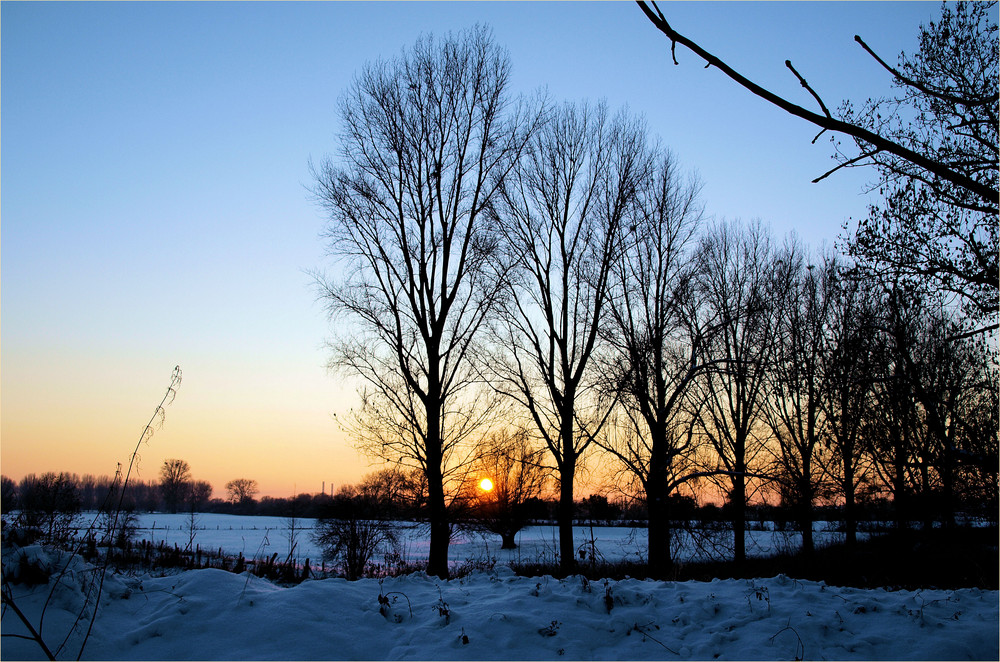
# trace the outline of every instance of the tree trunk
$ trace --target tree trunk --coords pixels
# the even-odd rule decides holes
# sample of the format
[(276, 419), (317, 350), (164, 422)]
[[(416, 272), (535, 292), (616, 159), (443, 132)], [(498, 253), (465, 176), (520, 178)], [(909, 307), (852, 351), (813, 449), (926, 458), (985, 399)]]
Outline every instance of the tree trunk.
[(942, 429), (940, 432), (943, 444), (941, 461), (939, 469), (942, 487), (941, 512), (942, 525), (946, 528), (952, 528), (954, 524), (954, 469), (952, 449), (953, 445), (946, 431)]
[(800, 494), (799, 515), (800, 526), (802, 534), (802, 551), (807, 556), (811, 556), (814, 551), (813, 520), (813, 512), (812, 507), (813, 493), (810, 476), (811, 464), (808, 457), (803, 457), (803, 472), (802, 481), (799, 490)]
[(737, 473), (733, 478), (733, 489), (731, 497), (731, 506), (733, 510), (733, 519), (732, 523), (734, 534), (734, 559), (737, 565), (746, 561), (746, 546), (745, 542), (746, 522), (746, 499), (745, 466), (738, 466)]
[(647, 483), (648, 537), (648, 566), (650, 577), (664, 579), (668, 577), (673, 566), (670, 542), (671, 531), (667, 501), (667, 496), (664, 492), (662, 481), (651, 481)]
[(559, 464), (560, 476), (560, 500), (558, 510), (560, 568), (561, 572), (568, 574), (573, 572), (576, 568), (575, 549), (573, 537), (574, 500), (573, 479), (575, 471), (575, 457), (571, 457)]
[(846, 541), (848, 548), (852, 548), (856, 546), (857, 538), (857, 519), (855, 497), (855, 482), (854, 467), (850, 453), (846, 452), (843, 457), (844, 467), (844, 475), (843, 486), (845, 499), (844, 510), (844, 514), (846, 533)]
[(562, 408), (560, 412), (561, 424), (560, 436), (562, 456), (558, 464), (560, 487), (560, 500), (558, 508), (560, 571), (566, 574), (572, 573), (576, 569), (575, 548), (573, 537), (573, 526), (575, 505), (574, 500), (574, 481), (577, 456), (575, 450), (573, 405), (575, 397), (574, 389), (567, 388), (563, 395), (569, 405)]
[(920, 465), (919, 469), (921, 485), (919, 503), (921, 510), (923, 530), (930, 531), (933, 527), (934, 516), (932, 507), (933, 499), (930, 485), (929, 462), (925, 453), (920, 458)]
[(802, 537), (802, 552), (807, 556), (811, 556), (814, 551), (813, 518), (811, 499), (808, 495), (802, 495), (802, 501), (799, 505), (799, 520)]
[(894, 466), (893, 487), (893, 500), (895, 519), (895, 528), (900, 531), (905, 527), (907, 518), (907, 509), (905, 489), (905, 467), (902, 460), (897, 456)]
[(501, 549), (516, 549), (517, 547), (515, 540), (516, 531), (506, 531), (500, 533), (502, 541)]
[(441, 448), (441, 437), (439, 408), (428, 404), (427, 409), (427, 455), (426, 474), (428, 482), (430, 541), (427, 574), (444, 579), (448, 579), (448, 549), (450, 541), (450, 530), (444, 496)]

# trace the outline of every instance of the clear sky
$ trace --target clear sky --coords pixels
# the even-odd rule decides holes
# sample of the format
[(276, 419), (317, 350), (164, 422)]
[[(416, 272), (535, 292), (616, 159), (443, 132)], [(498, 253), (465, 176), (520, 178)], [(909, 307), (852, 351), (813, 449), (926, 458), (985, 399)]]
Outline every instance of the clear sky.
[[(195, 478), (211, 481), (218, 497), (232, 477), (256, 478), (264, 495), (285, 496), (355, 481), (370, 468), (332, 418), (355, 404), (355, 384), (325, 371), (330, 329), (307, 272), (324, 268), (323, 215), (310, 200), (308, 161), (336, 152), (336, 99), (366, 61), (395, 55), (424, 32), (445, 33), (485, 22), (511, 54), (515, 92), (546, 88), (554, 101), (606, 98), (613, 108), (627, 104), (703, 183), (707, 212), (715, 218), (762, 219), (780, 236), (795, 230), (811, 247), (834, 243), (845, 221), (865, 214), (870, 171), (844, 171), (817, 185), (809, 181), (834, 165), (826, 136), (810, 145), (816, 128), (764, 103), (679, 48), (680, 67), (671, 65), (668, 43), (633, 3), (19, 3), (0, 3), (0, 252), (0, 471), (13, 478), (45, 471), (110, 474), (128, 455), (179, 363), (185, 379), (163, 427), (141, 451), (140, 478), (155, 479), (164, 458), (188, 460)], [(724, 3), (661, 3), (673, 26), (751, 77), (809, 108), (816, 106), (783, 64), (790, 60), (831, 107), (889, 92), (889, 78), (852, 40), (859, 33), (886, 61), (916, 49), (918, 26), (939, 14), (935, 2)]]

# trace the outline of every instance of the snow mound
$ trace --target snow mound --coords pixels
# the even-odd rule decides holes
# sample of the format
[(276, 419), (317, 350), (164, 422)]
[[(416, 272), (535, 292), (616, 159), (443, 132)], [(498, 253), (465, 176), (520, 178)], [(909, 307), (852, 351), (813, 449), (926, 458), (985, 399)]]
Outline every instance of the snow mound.
[[(256, 577), (209, 569), (158, 577), (114, 578), (120, 589), (105, 594), (83, 659), (278, 659), (583, 659), (996, 659), (1000, 658), (998, 592), (974, 589), (902, 591), (843, 589), (781, 576), (767, 579), (661, 582), (647, 580), (589, 581), (583, 578), (520, 577), (504, 572), (475, 574), (446, 582), (419, 573), (382, 580), (323, 579), (284, 589)], [(70, 601), (50, 606), (46, 619), (46, 639), (62, 639), (79, 603)], [(36, 619), (50, 586), (15, 585), (18, 605)], [(41, 651), (30, 641), (4, 638), (3, 659), (41, 658)], [(4, 618), (4, 631), (18, 632), (14, 619)]]

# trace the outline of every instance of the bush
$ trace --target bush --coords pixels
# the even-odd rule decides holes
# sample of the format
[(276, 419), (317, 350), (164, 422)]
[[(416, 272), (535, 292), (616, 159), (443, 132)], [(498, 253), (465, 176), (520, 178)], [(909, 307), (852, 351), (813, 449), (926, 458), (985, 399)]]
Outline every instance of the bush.
[(333, 511), (337, 515), (318, 519), (313, 538), (323, 551), (323, 559), (339, 567), (348, 580), (356, 580), (364, 576), (373, 558), (378, 554), (386, 556), (398, 555), (399, 541), (394, 525), (386, 519), (377, 501), (358, 496), (351, 497), (343, 496), (334, 499)]
[(67, 541), (70, 537), (76, 517), (80, 510), (80, 501), (73, 476), (65, 472), (58, 474), (49, 472), (37, 477), (31, 474), (22, 480), (19, 491), (20, 510), (15, 524), (26, 542), (42, 537), (47, 543), (58, 543)]

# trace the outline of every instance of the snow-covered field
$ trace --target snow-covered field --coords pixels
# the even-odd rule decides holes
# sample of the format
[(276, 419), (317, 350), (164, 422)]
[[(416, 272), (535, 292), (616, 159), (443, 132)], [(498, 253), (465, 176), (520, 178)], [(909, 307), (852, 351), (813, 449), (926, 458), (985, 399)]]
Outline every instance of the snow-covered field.
[[(609, 581), (516, 577), (507, 566), (445, 582), (417, 573), (382, 581), (326, 579), (283, 588), (256, 577), (211, 569), (168, 575), (111, 576), (105, 581), (102, 600), (82, 659), (266, 659), (289, 660), (322, 659), (662, 659), (989, 659), (1000, 658), (998, 591), (960, 590), (889, 591), (841, 588), (783, 577), (705, 582)], [(54, 593), (41, 632), (53, 648), (67, 641), (57, 658), (76, 658), (87, 620), (66, 637), (84, 604), (84, 591), (95, 575), (77, 558)], [(32, 587), (14, 584), (16, 602), (36, 626), (52, 584)], [(3, 637), (2, 659), (43, 659), (41, 651), (31, 640)], [(28, 561), (56, 565), (49, 552), (34, 546), (23, 550)], [(3, 618), (4, 635), (25, 631), (8, 609)]]
[[(136, 538), (186, 547), (191, 540), (202, 549), (216, 551), (221, 548), (227, 555), (241, 553), (247, 558), (268, 557), (277, 552), (281, 560), (289, 554), (289, 519), (277, 517), (195, 514), (195, 527), (192, 531), (189, 515), (156, 513), (139, 515)], [(555, 526), (534, 526), (521, 531), (517, 536), (518, 549), (501, 551), (499, 535), (458, 531), (448, 549), (451, 566), (474, 565), (496, 559), (498, 564), (556, 562), (559, 536)], [(616, 561), (624, 560), (645, 561), (647, 530), (642, 528), (577, 526), (574, 532), (575, 544), (589, 562), (592, 553), (597, 560)], [(679, 532), (673, 544), (675, 558), (682, 561), (731, 559), (733, 542), (731, 530)], [(747, 551), (750, 556), (765, 556), (780, 551), (793, 551), (801, 545), (801, 535), (794, 532), (770, 530), (770, 523), (764, 523), (764, 529), (747, 532)], [(401, 521), (399, 525), (404, 561), (419, 562), (427, 558), (428, 546), (427, 530), (418, 525)], [(316, 520), (302, 518), (295, 521), (295, 557), (300, 563), (309, 558), (314, 566), (319, 564), (321, 552), (310, 536)], [(828, 544), (842, 538), (843, 534), (828, 529), (827, 522), (816, 522), (814, 535), (818, 545)]]

